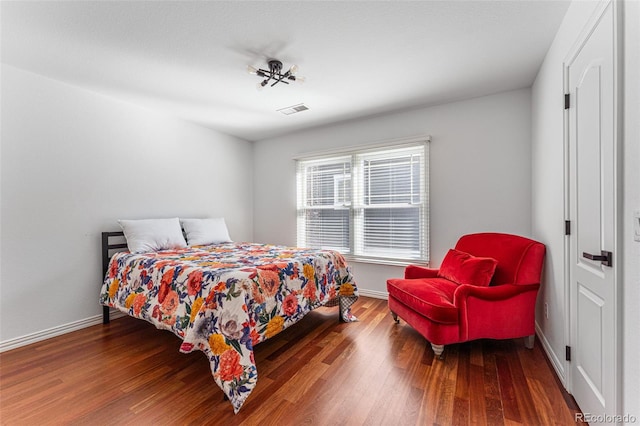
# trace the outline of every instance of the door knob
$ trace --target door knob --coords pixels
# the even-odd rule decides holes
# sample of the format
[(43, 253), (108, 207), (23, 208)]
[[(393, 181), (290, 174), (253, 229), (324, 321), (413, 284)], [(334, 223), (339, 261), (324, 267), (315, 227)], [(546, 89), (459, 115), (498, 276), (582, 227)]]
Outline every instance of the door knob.
[(603, 265), (611, 267), (612, 265), (612, 252), (608, 251), (601, 250), (601, 254), (599, 255), (595, 255), (590, 253), (584, 252), (583, 253), (583, 257), (594, 261), (600, 261)]

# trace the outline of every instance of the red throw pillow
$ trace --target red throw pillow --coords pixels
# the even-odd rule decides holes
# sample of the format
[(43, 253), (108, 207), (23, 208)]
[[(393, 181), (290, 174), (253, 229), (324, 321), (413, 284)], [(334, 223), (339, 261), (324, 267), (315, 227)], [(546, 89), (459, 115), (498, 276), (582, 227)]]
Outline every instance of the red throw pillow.
[(439, 269), (438, 276), (460, 284), (466, 284), (480, 286), (489, 286), (497, 265), (497, 260), (486, 257), (476, 257), (464, 252), (453, 249), (450, 249), (444, 259)]

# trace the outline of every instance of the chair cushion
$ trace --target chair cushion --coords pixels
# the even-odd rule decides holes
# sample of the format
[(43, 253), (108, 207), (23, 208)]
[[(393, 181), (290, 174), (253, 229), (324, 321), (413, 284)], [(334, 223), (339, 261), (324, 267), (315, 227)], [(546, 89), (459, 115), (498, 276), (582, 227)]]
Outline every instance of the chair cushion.
[(413, 310), (435, 322), (446, 324), (456, 324), (458, 321), (458, 310), (453, 304), (453, 295), (458, 285), (448, 280), (440, 278), (430, 278), (425, 279), (393, 279), (387, 280), (387, 288), (389, 295)]
[(494, 274), (497, 264), (495, 259), (487, 257), (476, 257), (464, 252), (454, 249), (450, 249), (443, 260), (438, 273), (439, 277), (453, 281), (458, 284), (464, 284), (480, 286), (488, 286)]

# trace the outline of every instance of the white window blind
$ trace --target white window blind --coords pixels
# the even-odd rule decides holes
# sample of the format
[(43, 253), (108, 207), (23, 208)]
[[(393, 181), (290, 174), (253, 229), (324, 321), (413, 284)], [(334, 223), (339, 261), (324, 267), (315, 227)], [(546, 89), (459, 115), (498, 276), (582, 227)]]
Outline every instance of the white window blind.
[(354, 151), (344, 154), (297, 160), (298, 209), (298, 246), (334, 249), (352, 257), (367, 260), (414, 261), (428, 261), (428, 146), (425, 142), (417, 144)]
[(298, 246), (333, 249), (346, 254), (351, 253), (349, 239), (350, 231), (351, 179), (351, 156), (346, 156), (298, 162), (297, 178), (298, 182)]

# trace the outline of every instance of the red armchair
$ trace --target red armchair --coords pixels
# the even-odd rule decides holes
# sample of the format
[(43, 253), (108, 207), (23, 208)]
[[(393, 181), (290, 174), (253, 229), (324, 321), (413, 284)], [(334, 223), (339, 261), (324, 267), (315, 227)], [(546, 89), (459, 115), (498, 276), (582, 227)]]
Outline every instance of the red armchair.
[(545, 245), (520, 236), (496, 233), (469, 234), (460, 238), (454, 250), (450, 250), (439, 269), (435, 269), (411, 265), (405, 268), (405, 279), (391, 279), (386, 282), (389, 295), (388, 304), (394, 320), (398, 323), (398, 317), (402, 318), (430, 342), (436, 356), (441, 356), (445, 345), (483, 338), (502, 339), (525, 337), (525, 345), (529, 348), (533, 347), (535, 328), (535, 306), (545, 252)]

